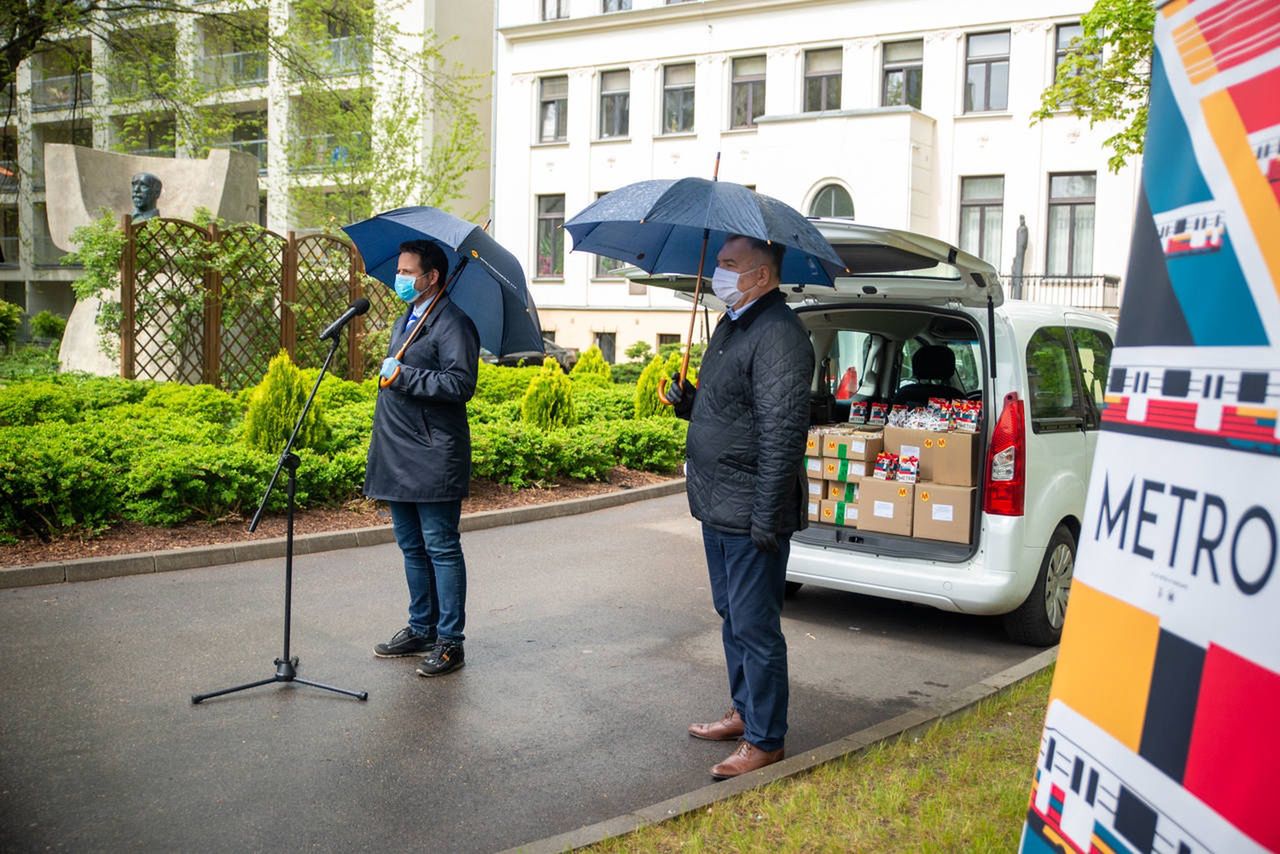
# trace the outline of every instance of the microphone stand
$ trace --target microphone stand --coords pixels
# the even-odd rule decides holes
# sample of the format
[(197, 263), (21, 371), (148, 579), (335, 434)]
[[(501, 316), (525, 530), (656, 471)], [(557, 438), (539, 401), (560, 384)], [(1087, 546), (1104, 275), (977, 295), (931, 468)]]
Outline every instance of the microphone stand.
[(339, 330), (330, 337), (330, 348), (310, 394), (297, 420), (260, 504), (247, 530), (252, 533), (257, 529), (282, 469), (287, 471), (287, 528), (286, 541), (283, 652), (274, 662), (277, 671), (270, 678), (202, 694), (191, 695), (191, 703), (197, 704), (211, 698), (279, 682), (294, 682), (348, 696), (364, 701), (368, 696), (367, 691), (354, 691), (307, 680), (296, 676), (299, 658), (290, 654), (291, 602), (296, 480), (300, 459), (291, 449), (318, 389), (339, 344), (341, 335)]

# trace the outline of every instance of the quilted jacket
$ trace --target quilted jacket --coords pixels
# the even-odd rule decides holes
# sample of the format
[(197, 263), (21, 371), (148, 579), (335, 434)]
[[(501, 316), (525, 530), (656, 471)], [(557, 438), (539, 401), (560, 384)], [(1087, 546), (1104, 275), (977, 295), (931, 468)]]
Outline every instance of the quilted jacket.
[(687, 493), (692, 515), (711, 528), (732, 533), (749, 533), (752, 526), (787, 535), (804, 527), (807, 519), (803, 459), (809, 416), (810, 389), (815, 359), (809, 335), (777, 289), (761, 298), (736, 320), (723, 316), (707, 345), (691, 410), (687, 444)]
[[(471, 446), (466, 404), (476, 390), (480, 339), (471, 319), (445, 296), (423, 323), (428, 323), (404, 354), (400, 373), (389, 386), (378, 391), (363, 494), (371, 498), (405, 502), (431, 502), (460, 500), (468, 495), (471, 463)], [(388, 356), (397, 352), (406, 335), (404, 328), (408, 311), (393, 326)]]

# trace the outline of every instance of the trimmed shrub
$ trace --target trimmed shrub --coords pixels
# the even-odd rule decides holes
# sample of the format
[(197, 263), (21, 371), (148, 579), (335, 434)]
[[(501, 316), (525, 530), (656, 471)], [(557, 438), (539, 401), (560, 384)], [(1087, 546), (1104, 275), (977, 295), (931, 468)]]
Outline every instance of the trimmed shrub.
[(623, 363), (612, 366), (612, 381), (616, 384), (620, 384), (631, 385), (637, 382), (644, 367), (642, 363)]
[(482, 361), (479, 365), (477, 388), (474, 398), (489, 403), (500, 403), (511, 400), (521, 401), (532, 379), (540, 373), (542, 368), (538, 366), (528, 367), (503, 367), (492, 365)]
[(546, 357), (542, 368), (530, 383), (521, 402), (521, 416), (523, 421), (544, 429), (550, 429), (569, 426), (575, 422), (573, 399), (573, 385), (554, 358)]
[[(282, 350), (270, 363), (264, 379), (255, 387), (250, 395), (245, 421), (245, 440), (250, 448), (268, 452), (279, 452), (290, 435), (305, 402), (310, 389), (305, 385), (301, 371), (294, 365), (286, 351)], [(296, 448), (323, 447), (327, 437), (327, 426), (322, 412), (313, 405), (304, 420), (295, 444)]]
[(0, 530), (9, 533), (29, 532), (43, 539), (74, 528), (99, 529), (111, 521), (120, 507), (115, 492), (115, 481), (109, 466), (85, 452), (87, 444), (78, 436), (60, 426), (14, 427), (0, 432)]
[(616, 464), (614, 450), (614, 438), (611, 431), (579, 427), (561, 433), (557, 438), (562, 444), (559, 463), (559, 475), (581, 480), (606, 480), (609, 472)]
[(635, 388), (633, 409), (635, 418), (664, 417), (674, 417), (673, 409), (661, 403), (657, 396), (659, 380), (665, 377), (669, 379), (671, 374), (667, 370), (667, 360), (661, 356), (654, 356), (639, 377)]
[(325, 417), (329, 430), (329, 435), (324, 449), (330, 453), (358, 452), (366, 456), (372, 428), (376, 401), (359, 400), (327, 411)]
[(361, 493), (365, 474), (367, 457), (367, 442), (362, 446), (348, 448), (328, 456), (318, 455), (303, 456), (298, 476), (300, 494), (305, 490), (305, 500), (308, 505), (343, 502), (358, 497)]
[(0, 388), (0, 427), (32, 425), (48, 421), (72, 422), (79, 419), (79, 409), (74, 392), (65, 386), (50, 381), (29, 381)]
[(576, 379), (588, 375), (598, 375), (609, 381), (611, 377), (611, 367), (604, 357), (598, 345), (594, 344), (582, 353), (569, 375)]
[[(365, 382), (358, 383), (346, 380), (328, 372), (317, 391), (313, 406), (319, 408), (327, 416), (330, 411), (353, 403), (376, 400), (377, 388), (376, 379), (373, 383)], [(314, 385), (319, 372), (318, 368), (301, 368), (301, 377), (308, 394)]]
[(666, 473), (675, 470), (684, 460), (687, 423), (681, 419), (661, 417), (650, 418), (619, 422), (613, 425), (616, 431), (614, 451), (618, 464), (640, 470)]
[(474, 398), (467, 405), (468, 418), (471, 424), (486, 423), (507, 423), (521, 420), (521, 409), (520, 402), (516, 400), (505, 401), (498, 403), (490, 403)]
[(73, 428), (88, 454), (108, 464), (121, 478), (132, 467), (139, 456), (156, 448), (180, 448), (225, 444), (231, 441), (231, 429), (225, 425), (212, 423), (180, 413), (141, 404), (125, 404), (88, 414), (84, 421)]
[(590, 384), (584, 386), (575, 380), (573, 388), (574, 410), (580, 422), (587, 422), (632, 419), (635, 413), (634, 390), (628, 387), (611, 384), (601, 386)]
[[(171, 526), (193, 519), (218, 519), (256, 504), (267, 484), (276, 462), (272, 457), (237, 444), (156, 448), (143, 453), (124, 477), (122, 495), (125, 517), (143, 524)], [(274, 492), (269, 507), (280, 510), (288, 502), (283, 481)]]
[(174, 383), (163, 383), (152, 387), (141, 403), (145, 406), (180, 413), (204, 421), (217, 424), (227, 424), (239, 418), (242, 410), (234, 397), (207, 384), (189, 385)]
[(36, 337), (45, 339), (60, 340), (65, 332), (67, 319), (48, 310), (42, 310), (30, 318), (29, 322), (32, 334)]
[(149, 380), (130, 380), (117, 377), (103, 377), (77, 373), (57, 375), (54, 381), (70, 389), (83, 410), (100, 410), (127, 403), (137, 403), (142, 401), (156, 384)]
[(561, 463), (562, 434), (548, 433), (526, 423), (518, 421), (510, 424), (480, 424), (472, 426), (472, 473), (474, 477), (486, 478), (518, 488), (534, 484), (550, 482), (558, 475)]

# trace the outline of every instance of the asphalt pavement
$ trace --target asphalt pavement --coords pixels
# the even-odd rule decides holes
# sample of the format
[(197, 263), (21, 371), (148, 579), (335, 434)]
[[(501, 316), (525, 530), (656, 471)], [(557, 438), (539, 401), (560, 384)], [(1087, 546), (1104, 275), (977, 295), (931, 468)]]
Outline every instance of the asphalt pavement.
[[(733, 747), (688, 738), (687, 722), (717, 718), (729, 706), (717, 617), (712, 609), (699, 530), (679, 495), (576, 516), (463, 534), (469, 574), (466, 668), (432, 680), (415, 675), (416, 659), (375, 660), (370, 647), (404, 625), (406, 596), (398, 549), (392, 544), (307, 555), (295, 559), (292, 648), (301, 677), (370, 693), (366, 703), (296, 684), (268, 686), (191, 705), (190, 695), (272, 676), (282, 644), (282, 559), (78, 583), (0, 590), (0, 851), (373, 850), (496, 851), (618, 815), (708, 784), (708, 769)], [(792, 672), (789, 752), (807, 750), (922, 705), (1017, 663), (1036, 651), (1006, 642), (998, 622), (806, 587), (783, 611)]]

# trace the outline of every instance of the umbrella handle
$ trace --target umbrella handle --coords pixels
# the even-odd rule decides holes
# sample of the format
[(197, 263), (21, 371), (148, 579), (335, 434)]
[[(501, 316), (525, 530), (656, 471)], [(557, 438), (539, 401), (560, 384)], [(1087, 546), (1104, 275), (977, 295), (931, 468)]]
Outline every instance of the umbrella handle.
[[(402, 360), (408, 348), (416, 338), (421, 329), (427, 326), (425, 322), (441, 297), (449, 288), (457, 278), (461, 271), (466, 265), (466, 258), (457, 266), (447, 282), (441, 287), (433, 297), (422, 317), (401, 346), (395, 357), (397, 361)], [(390, 377), (379, 377), (379, 388), (384, 389), (390, 386), (400, 374), (400, 369), (398, 365)]]

